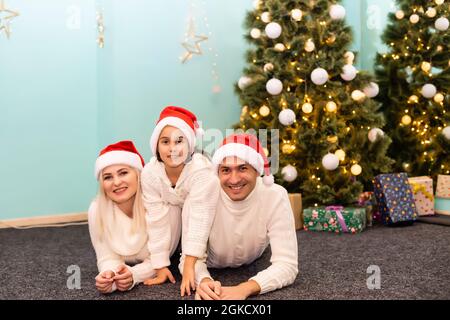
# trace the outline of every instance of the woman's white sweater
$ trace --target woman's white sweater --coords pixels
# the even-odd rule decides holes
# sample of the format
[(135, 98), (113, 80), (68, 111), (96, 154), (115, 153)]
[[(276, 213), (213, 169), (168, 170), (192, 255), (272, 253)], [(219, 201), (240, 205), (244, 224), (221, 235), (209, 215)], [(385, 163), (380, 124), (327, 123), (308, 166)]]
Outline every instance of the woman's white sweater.
[[(148, 237), (145, 224), (143, 224), (138, 230), (132, 231), (132, 224), (133, 220), (120, 210), (118, 206), (111, 202), (108, 207), (104, 219), (104, 231), (101, 232), (97, 219), (97, 201), (94, 200), (89, 207), (88, 218), (89, 230), (92, 243), (96, 253), (98, 270), (101, 272), (109, 270), (116, 272), (119, 267), (124, 264), (127, 265), (133, 276), (133, 284), (131, 288), (149, 278), (153, 277), (155, 273), (154, 269), (150, 261), (150, 256), (147, 247)], [(112, 289), (115, 290), (115, 285)]]

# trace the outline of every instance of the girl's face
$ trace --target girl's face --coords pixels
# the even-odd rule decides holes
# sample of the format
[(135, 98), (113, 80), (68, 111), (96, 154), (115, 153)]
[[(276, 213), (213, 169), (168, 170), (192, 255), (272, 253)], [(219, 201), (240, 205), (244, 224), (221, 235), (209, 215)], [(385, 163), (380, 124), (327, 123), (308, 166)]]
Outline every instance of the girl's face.
[(138, 184), (138, 178), (136, 170), (128, 166), (124, 165), (111, 165), (102, 170), (101, 181), (102, 185), (107, 197), (117, 204), (122, 204), (128, 201), (133, 200), (137, 192)]
[(183, 164), (186, 160), (188, 156), (189, 148), (188, 142), (181, 130), (175, 127), (171, 126), (166, 126), (162, 131), (159, 137), (157, 150), (161, 159), (165, 165), (171, 168), (175, 168)]

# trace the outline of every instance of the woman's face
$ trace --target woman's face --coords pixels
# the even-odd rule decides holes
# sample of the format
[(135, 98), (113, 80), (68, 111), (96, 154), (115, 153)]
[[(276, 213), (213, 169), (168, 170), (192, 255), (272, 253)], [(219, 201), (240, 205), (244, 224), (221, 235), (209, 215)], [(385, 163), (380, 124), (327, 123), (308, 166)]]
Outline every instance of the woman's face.
[(137, 192), (138, 184), (138, 178), (136, 170), (126, 165), (111, 165), (102, 170), (101, 181), (102, 185), (107, 197), (117, 204), (122, 204), (128, 201), (133, 199)]
[(186, 160), (188, 156), (189, 148), (188, 142), (182, 131), (175, 127), (171, 126), (166, 126), (162, 131), (159, 137), (157, 150), (161, 159), (167, 167), (175, 168), (183, 164)]

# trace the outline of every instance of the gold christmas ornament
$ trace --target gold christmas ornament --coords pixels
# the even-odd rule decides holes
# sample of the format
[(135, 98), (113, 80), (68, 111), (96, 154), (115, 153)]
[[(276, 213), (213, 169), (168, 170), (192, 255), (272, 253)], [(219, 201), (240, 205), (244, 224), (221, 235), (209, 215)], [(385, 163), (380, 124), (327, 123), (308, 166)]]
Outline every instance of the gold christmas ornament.
[(406, 162), (405, 161), (402, 165), (403, 169), (408, 172), (409, 170), (410, 172), (410, 164)]
[(440, 103), (444, 101), (444, 95), (440, 93), (438, 93), (434, 96), (434, 100), (436, 103)]
[(259, 112), (262, 117), (265, 117), (269, 115), (270, 113), (270, 108), (264, 105), (260, 107)]
[(335, 102), (331, 101), (329, 101), (326, 105), (326, 110), (329, 112), (336, 112), (337, 108), (337, 106)]
[(431, 7), (429, 7), (426, 12), (426, 15), (431, 18), (435, 17), (437, 13), (436, 9)]
[(338, 137), (334, 135), (335, 136), (328, 136), (327, 139), (328, 142), (334, 144), (338, 142)]
[(445, 0), (435, 0), (435, 2), (438, 6), (439, 5), (443, 4)]
[(356, 176), (361, 174), (362, 172), (362, 168), (359, 164), (355, 164), (353, 165), (352, 165), (351, 169), (351, 173)]
[(431, 63), (424, 61), (423, 63), (422, 61), (421, 68), (424, 72), (429, 72), (431, 69)]
[(414, 95), (413, 95), (409, 97), (408, 102), (410, 104), (418, 103), (419, 101), (419, 100), (418, 96)]
[(410, 116), (409, 115), (405, 115), (404, 117), (403, 115), (401, 122), (402, 120), (402, 124), (407, 125), (411, 124), (412, 120)]
[(302, 106), (302, 111), (307, 114), (311, 113), (313, 111), (313, 107), (312, 104), (308, 103), (304, 103)]
[(366, 96), (362, 91), (358, 90), (354, 90), (351, 95), (352, 99), (358, 102), (362, 101)]
[(296, 148), (295, 145), (288, 143), (283, 143), (282, 146), (282, 153), (288, 155), (294, 152)]
[(336, 37), (333, 33), (331, 36), (326, 39), (326, 44), (330, 45), (334, 43), (336, 39)]
[(284, 44), (280, 43), (277, 43), (274, 47), (275, 50), (279, 52), (281, 52), (285, 51), (286, 47), (285, 48)]
[(306, 43), (305, 44), (305, 48), (304, 46), (305, 51), (310, 52), (314, 51), (315, 49), (315, 45), (312, 39), (308, 39)]
[(405, 14), (404, 13), (402, 10), (398, 10), (395, 14), (396, 18), (400, 20), (403, 19)]
[(410, 19), (409, 19), (412, 24), (414, 24), (418, 23), (420, 19), (419, 15), (415, 14), (414, 14), (410, 16)]
[(344, 150), (340, 149), (339, 149), (335, 151), (335, 155), (339, 158), (340, 161), (344, 161), (346, 156), (346, 154)]
[(10, 27), (10, 23), (12, 19), (18, 16), (19, 16), (19, 12), (14, 11), (5, 7), (4, 0), (0, 0), (0, 33), (1, 33), (3, 29), (5, 34), (8, 40), (11, 32)]
[(200, 46), (200, 43), (204, 41), (208, 40), (208, 37), (203, 35), (196, 35), (195, 32), (195, 27), (193, 18), (191, 18), (189, 24), (187, 35), (187, 36), (184, 42), (182, 42), (182, 46), (186, 49), (187, 52), (185, 53), (181, 59), (182, 63), (184, 63), (191, 59), (194, 54), (198, 55), (202, 55), (203, 53)]

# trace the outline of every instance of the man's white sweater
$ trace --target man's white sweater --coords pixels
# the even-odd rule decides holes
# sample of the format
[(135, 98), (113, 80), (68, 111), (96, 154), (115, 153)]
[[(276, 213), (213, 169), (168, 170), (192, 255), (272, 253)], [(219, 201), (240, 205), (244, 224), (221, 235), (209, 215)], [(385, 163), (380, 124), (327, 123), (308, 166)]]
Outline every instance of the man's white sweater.
[[(262, 254), (270, 243), (272, 255), (270, 260), (271, 265), (250, 279), (256, 281), (261, 288), (260, 295), (283, 287), (293, 283), (298, 273), (298, 252), (294, 218), (287, 192), (284, 188), (276, 184), (269, 186), (264, 185), (261, 178), (257, 178), (257, 182), (255, 188), (244, 201), (232, 201), (221, 188), (216, 214), (209, 238), (206, 265), (213, 268), (236, 267), (251, 263), (262, 255)], [(211, 277), (204, 263), (196, 268), (196, 283), (207, 277)]]
[(141, 176), (144, 204), (147, 212), (146, 217), (147, 221), (149, 238), (148, 247), (151, 254), (151, 260), (154, 267), (158, 269), (170, 265), (170, 243), (179, 238), (179, 229), (182, 229), (182, 254), (198, 257), (203, 257), (205, 252), (209, 234), (214, 217), (220, 187), (217, 176), (213, 172), (211, 162), (203, 155), (196, 153), (185, 166), (174, 188), (172, 188), (171, 183), (166, 173), (164, 164), (153, 157), (143, 170)]

